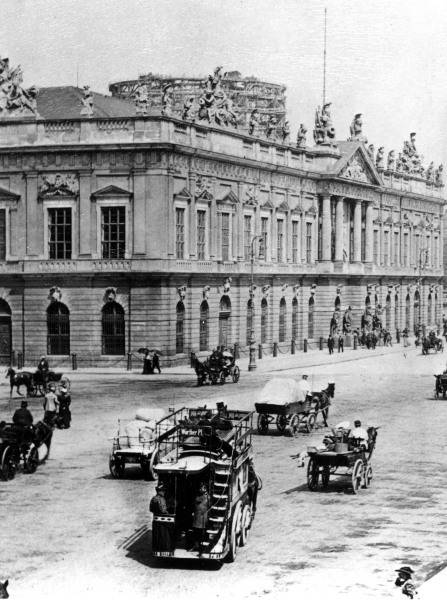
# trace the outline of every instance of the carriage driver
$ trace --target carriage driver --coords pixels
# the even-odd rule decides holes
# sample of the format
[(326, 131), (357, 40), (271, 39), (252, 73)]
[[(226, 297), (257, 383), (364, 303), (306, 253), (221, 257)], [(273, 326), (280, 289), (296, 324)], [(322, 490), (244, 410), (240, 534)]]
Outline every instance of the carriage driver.
[(31, 430), (33, 423), (33, 417), (31, 413), (28, 409), (28, 403), (24, 399), (21, 403), (21, 407), (14, 412), (13, 419), (13, 423), (18, 433), (20, 433), (22, 441), (26, 441), (27, 436), (27, 432)]
[(305, 401), (309, 396), (312, 396), (310, 385), (308, 381), (308, 376), (307, 374), (303, 374), (301, 379), (298, 383), (298, 387), (301, 393), (301, 401)]
[(367, 431), (363, 428), (360, 420), (354, 420), (354, 429), (352, 429), (349, 436), (351, 440), (356, 440), (358, 444), (358, 447), (362, 447), (366, 449), (368, 445), (368, 441), (369, 437)]

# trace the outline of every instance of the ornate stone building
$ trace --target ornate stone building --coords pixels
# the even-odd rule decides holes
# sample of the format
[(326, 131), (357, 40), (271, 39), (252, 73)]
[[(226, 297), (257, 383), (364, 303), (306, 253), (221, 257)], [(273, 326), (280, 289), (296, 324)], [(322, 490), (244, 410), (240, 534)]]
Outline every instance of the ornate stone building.
[[(364, 141), (351, 136), (351, 141), (334, 141), (328, 108), (317, 115), (317, 147), (295, 146), (272, 135), (251, 134), (215, 122), (213, 111), (203, 119), (180, 119), (171, 115), (136, 115), (132, 103), (73, 88), (45, 88), (37, 97), (37, 105), (11, 105), (5, 91), (0, 116), (0, 359), (7, 364), (13, 352), (21, 352), (29, 365), (42, 354), (50, 354), (51, 364), (67, 363), (76, 352), (79, 365), (125, 365), (126, 357), (142, 346), (159, 347), (168, 362), (187, 360), (190, 350), (206, 353), (218, 345), (238, 344), (246, 351), (253, 321), (256, 340), (269, 352), (274, 341), (286, 352), (294, 339), (300, 348), (304, 339), (316, 342), (346, 310), (352, 328), (368, 327), (368, 314), (375, 310), (389, 330), (412, 328), (420, 322), (432, 326), (440, 322), (442, 301), (442, 176), (417, 173), (416, 155), (404, 151), (405, 167), (373, 160)], [(251, 248), (255, 253), (251, 285)]]

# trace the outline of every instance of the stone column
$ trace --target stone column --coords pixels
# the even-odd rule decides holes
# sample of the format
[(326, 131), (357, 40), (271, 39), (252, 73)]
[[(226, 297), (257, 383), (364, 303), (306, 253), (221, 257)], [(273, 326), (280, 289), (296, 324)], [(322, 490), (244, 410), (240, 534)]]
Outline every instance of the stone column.
[(343, 222), (344, 218), (344, 197), (338, 197), (336, 203), (336, 222), (335, 257), (335, 261), (343, 261), (344, 231), (343, 232), (344, 224)]
[(354, 210), (354, 262), (361, 262), (361, 201), (356, 199)]
[(301, 231), (300, 244), (301, 248), (300, 257), (302, 263), (306, 263), (306, 249), (307, 245), (306, 234), (306, 218), (305, 213), (303, 210), (301, 213), (300, 219)]
[[(37, 172), (26, 173), (26, 253), (29, 256), (35, 256), (40, 254), (43, 243), (43, 231), (39, 231), (38, 226), (36, 228), (38, 207), (38, 176)], [(44, 253), (48, 249), (43, 249)], [(39, 207), (42, 210), (41, 204)]]
[(212, 178), (212, 198), (210, 210), (210, 220), (211, 224), (210, 237), (210, 260), (216, 260), (217, 248), (217, 243), (218, 231), (217, 229), (218, 225), (217, 212), (217, 207), (215, 193), (216, 182), (215, 178)]
[(238, 181), (238, 202), (236, 208), (237, 232), (237, 252), (235, 258), (239, 261), (244, 260), (244, 218), (242, 198), (242, 183)]
[(324, 194), (322, 197), (322, 260), (327, 261), (331, 261), (331, 196), (328, 194)]
[[(133, 253), (143, 255), (146, 253), (146, 196), (146, 172), (142, 170), (135, 170), (133, 174), (133, 192), (134, 190), (132, 211), (133, 213)], [(169, 203), (173, 204), (173, 199), (171, 199)], [(81, 245), (82, 243), (82, 235), (81, 237)]]
[(173, 170), (167, 169), (165, 177), (165, 183), (166, 195), (168, 206), (168, 241), (167, 239), (168, 258), (175, 258), (176, 230), (174, 202), (174, 189)]
[(366, 206), (366, 213), (365, 217), (366, 221), (365, 226), (365, 262), (369, 263), (373, 263), (373, 202), (368, 202)]
[(289, 202), (290, 195), (290, 191), (286, 189), (286, 201), (289, 208), (286, 217), (286, 228), (285, 226), (286, 245), (285, 243), (286, 251), (285, 262), (289, 263), (292, 262), (292, 212), (290, 208), (290, 200)]
[(197, 258), (197, 223), (196, 204), (195, 200), (196, 184), (196, 174), (190, 171), (189, 174), (189, 191), (191, 195), (191, 198), (189, 206), (189, 248), (188, 250), (189, 258), (193, 259)]

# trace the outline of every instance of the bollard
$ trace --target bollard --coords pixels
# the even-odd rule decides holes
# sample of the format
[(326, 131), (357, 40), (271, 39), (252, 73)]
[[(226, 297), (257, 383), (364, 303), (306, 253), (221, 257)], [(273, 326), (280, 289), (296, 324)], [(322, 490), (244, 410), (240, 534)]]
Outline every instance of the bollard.
[(358, 345), (358, 341), (357, 336), (354, 336), (353, 341), (353, 349), (356, 350), (357, 350)]
[(22, 352), (18, 352), (17, 355), (17, 366), (18, 370), (21, 370), (23, 367), (23, 354)]
[(72, 363), (72, 369), (73, 371), (77, 370), (77, 355), (76, 353), (72, 353), (71, 355)]
[(322, 350), (323, 350), (323, 341), (324, 343), (323, 337), (320, 337), (319, 340), (319, 349)]
[(258, 358), (261, 359), (262, 359), (262, 355), (263, 351), (262, 344), (259, 344), (258, 347)]
[(291, 354), (295, 354), (296, 348), (296, 343), (295, 339), (292, 339), (291, 342)]
[(233, 355), (235, 359), (239, 359), (240, 358), (239, 347), (239, 343), (237, 342), (234, 343), (234, 348)]
[(303, 342), (303, 352), (305, 352), (306, 353), (308, 349), (308, 343), (307, 339), (304, 339)]
[(132, 369), (132, 355), (133, 354), (129, 353), (127, 355), (127, 371), (131, 371)]
[(396, 342), (399, 343), (400, 343), (400, 330), (398, 329), (396, 329)]
[(190, 355), (190, 367), (193, 368), (194, 368), (195, 364), (195, 360), (196, 356), (194, 352), (191, 352)]
[(277, 357), (278, 355), (278, 344), (279, 343), (275, 342), (273, 344), (273, 357)]

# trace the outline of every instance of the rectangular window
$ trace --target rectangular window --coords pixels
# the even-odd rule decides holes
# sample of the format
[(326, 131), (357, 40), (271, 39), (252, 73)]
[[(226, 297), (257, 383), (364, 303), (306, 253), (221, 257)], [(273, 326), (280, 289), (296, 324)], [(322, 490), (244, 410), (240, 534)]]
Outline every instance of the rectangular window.
[(49, 208), (48, 213), (49, 239), (49, 257), (51, 260), (60, 259), (71, 259), (72, 253), (72, 223), (71, 208)]
[(262, 250), (262, 256), (263, 260), (267, 260), (267, 250), (269, 242), (268, 233), (268, 225), (269, 221), (268, 217), (261, 217), (261, 236), (262, 241), (260, 244), (260, 259), (261, 257), (261, 248)]
[(361, 207), (361, 261), (364, 262), (366, 258), (366, 203), (362, 202)]
[(298, 222), (296, 221), (292, 221), (292, 262), (297, 264), (298, 260), (298, 244), (299, 240), (298, 235)]
[(198, 210), (197, 213), (197, 256), (198, 260), (205, 260), (206, 242), (206, 211), (202, 210)]
[(312, 261), (312, 223), (306, 223), (306, 262), (309, 263)]
[(0, 260), (5, 260), (6, 258), (6, 209), (0, 209)]
[(184, 257), (185, 240), (184, 219), (185, 213), (185, 209), (181, 208), (176, 208), (176, 259), (183, 259)]
[(283, 242), (284, 244), (284, 222), (282, 219), (278, 219), (277, 222), (277, 261), (282, 263), (284, 259), (283, 255), (284, 249)]
[(400, 263), (400, 253), (399, 242), (400, 242), (399, 238), (399, 234), (398, 232), (394, 232), (394, 243), (393, 260), (393, 264), (395, 265), (399, 265)]
[(125, 254), (125, 240), (126, 236), (125, 219), (125, 207), (103, 207), (101, 211), (102, 259), (109, 259), (124, 258)]
[(389, 264), (389, 231), (385, 230), (387, 231), (384, 231), (384, 235), (383, 252), (384, 252), (383, 257), (383, 263), (385, 266)]
[(222, 259), (224, 261), (228, 261), (230, 256), (230, 215), (227, 213), (222, 213), (221, 241)]
[(321, 198), (319, 198), (318, 203), (318, 219), (317, 242), (317, 259), (318, 261), (322, 260), (323, 236), (322, 222), (323, 202)]
[(373, 260), (374, 264), (378, 265), (380, 257), (379, 252), (379, 231), (374, 229), (373, 234)]
[(251, 249), (252, 227), (252, 217), (249, 215), (244, 215), (244, 257), (246, 261), (251, 260)]
[(409, 266), (409, 236), (408, 232), (404, 232), (403, 243), (403, 260), (404, 266)]
[(355, 206), (353, 202), (352, 204), (348, 205), (349, 227), (349, 262), (354, 262), (354, 214)]

